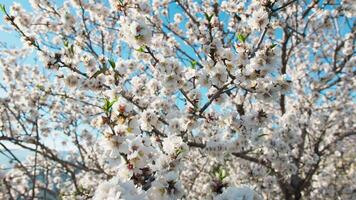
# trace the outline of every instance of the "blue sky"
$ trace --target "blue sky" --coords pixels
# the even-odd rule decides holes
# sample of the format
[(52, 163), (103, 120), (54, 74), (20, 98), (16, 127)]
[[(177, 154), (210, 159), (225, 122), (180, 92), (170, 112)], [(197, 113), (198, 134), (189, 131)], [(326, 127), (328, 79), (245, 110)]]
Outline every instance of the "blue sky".
[[(0, 29), (0, 41), (1, 43), (6, 45), (9, 48), (18, 48), (22, 46), (21, 41), (18, 34), (17, 33), (4, 31)], [(25, 9), (29, 9), (31, 8), (27, 0), (17, 0), (16, 2), (20, 3)], [(4, 0), (0, 3), (3, 4), (4, 4), (8, 11), (12, 4), (13, 6), (14, 1), (10, 0)], [(4, 15), (1, 11), (0, 16), (0, 26), (2, 27), (7, 26), (7, 25), (4, 20)], [(2, 67), (0, 67), (0, 80), (2, 80)], [(4, 95), (3, 91), (1, 89), (0, 92), (0, 97)]]
[[(17, 34), (0, 31), (0, 41), (8, 43), (11, 46), (21, 46), (21, 42)], [(4, 4), (6, 7), (8, 11), (9, 9), (14, 2), (16, 2), (22, 5), (26, 10), (30, 10), (32, 8), (27, 0), (15, 0), (17, 1), (9, 0), (2, 0), (1, 4)], [(5, 24), (4, 17), (3, 13), (1, 13), (0, 24), (2, 26)]]

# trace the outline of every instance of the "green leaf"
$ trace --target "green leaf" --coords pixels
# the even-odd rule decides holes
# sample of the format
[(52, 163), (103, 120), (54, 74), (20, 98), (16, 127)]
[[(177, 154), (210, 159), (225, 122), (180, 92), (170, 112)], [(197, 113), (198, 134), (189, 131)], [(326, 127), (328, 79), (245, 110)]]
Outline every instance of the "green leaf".
[(210, 22), (212, 18), (214, 15), (215, 14), (211, 14), (210, 17), (206, 12), (205, 15), (206, 19)]
[(220, 171), (219, 176), (220, 180), (222, 180), (227, 177), (227, 173), (226, 170), (221, 168)]
[(276, 46), (278, 45), (276, 44), (272, 44), (270, 47), (270, 49), (272, 49)]
[(113, 69), (115, 69), (116, 65), (113, 59), (109, 59), (108, 61), (112, 68)]
[(101, 74), (106, 72), (107, 68), (105, 66), (93, 74), (90, 78), (90, 79), (95, 78)]
[(5, 15), (6, 13), (6, 9), (4, 4), (2, 4), (0, 5), (0, 9)]
[(258, 136), (256, 137), (259, 138), (267, 135), (269, 134), (262, 134)]
[(240, 42), (243, 43), (246, 41), (247, 38), (248, 37), (241, 34), (237, 34), (237, 37)]
[(191, 61), (191, 67), (194, 69), (196, 69), (197, 61), (193, 60), (195, 61)]
[(64, 39), (66, 40), (63, 40), (63, 45), (66, 47), (70, 46), (69, 45), (69, 44), (68, 40)]
[(108, 113), (114, 104), (116, 101), (117, 103), (117, 99), (115, 99), (111, 101), (109, 99), (105, 98), (104, 101), (103, 110), (107, 113)]
[(215, 171), (214, 174), (216, 178), (219, 178), (220, 175), (218, 171)]
[(228, 175), (226, 169), (225, 170), (222, 166), (218, 166), (220, 167), (215, 168), (214, 173), (213, 173), (215, 177), (221, 181), (223, 181)]
[(36, 88), (40, 90), (45, 90), (45, 87), (43, 85), (38, 84), (37, 83)]
[(70, 49), (68, 49), (71, 54), (74, 55), (74, 45), (73, 44), (68, 48)]
[(135, 50), (142, 53), (146, 52), (145, 51), (145, 46), (142, 46), (137, 49)]
[(194, 109), (195, 112), (199, 110), (199, 106), (195, 104), (193, 109)]
[(180, 147), (176, 149), (176, 156), (180, 155), (180, 154), (185, 152), (185, 150), (181, 147)]
[(136, 35), (135, 38), (137, 40), (143, 40), (144, 38), (144, 36), (142, 35)]

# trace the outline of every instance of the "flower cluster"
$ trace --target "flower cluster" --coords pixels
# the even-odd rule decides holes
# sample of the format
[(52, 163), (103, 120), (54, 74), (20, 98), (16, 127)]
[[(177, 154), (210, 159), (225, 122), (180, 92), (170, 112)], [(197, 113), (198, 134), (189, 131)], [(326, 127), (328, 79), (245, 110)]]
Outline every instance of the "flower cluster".
[[(314, 199), (354, 199), (354, 159), (355, 125), (354, 104), (355, 42), (353, 9), (350, 1), (330, 2), (307, 1), (303, 2), (270, 0), (239, 2), (234, 0), (216, 1), (120, 0), (100, 1), (66, 0), (60, 3), (44, 0), (30, 0), (31, 9), (24, 9), (21, 4), (15, 4), (10, 8), (0, 5), (7, 25), (4, 29), (18, 34), (25, 46), (9, 48), (4, 44), (0, 49), (0, 151), (9, 161), (8, 166), (1, 167), (0, 199), (168, 199)], [(13, 147), (29, 152), (27, 158), (21, 158)]]

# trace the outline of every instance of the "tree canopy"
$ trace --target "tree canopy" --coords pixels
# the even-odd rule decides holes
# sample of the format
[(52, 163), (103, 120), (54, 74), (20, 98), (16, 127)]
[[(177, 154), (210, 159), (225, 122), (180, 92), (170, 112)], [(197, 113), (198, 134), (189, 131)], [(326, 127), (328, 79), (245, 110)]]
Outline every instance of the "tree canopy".
[[(0, 5), (6, 24), (1, 30), (18, 35), (22, 45), (13, 49), (10, 41), (1, 41), (0, 53), (0, 153), (10, 159), (10, 166), (0, 169), (0, 199), (122, 199), (129, 200), (212, 199), (216, 200), (257, 199), (356, 199), (355, 148), (355, 54), (356, 8), (353, 0), (254, 0), (250, 1), (224, 0), (29, 0), (31, 9), (15, 2), (11, 6)], [(21, 159), (14, 151), (14, 147), (30, 152), (27, 159)]]

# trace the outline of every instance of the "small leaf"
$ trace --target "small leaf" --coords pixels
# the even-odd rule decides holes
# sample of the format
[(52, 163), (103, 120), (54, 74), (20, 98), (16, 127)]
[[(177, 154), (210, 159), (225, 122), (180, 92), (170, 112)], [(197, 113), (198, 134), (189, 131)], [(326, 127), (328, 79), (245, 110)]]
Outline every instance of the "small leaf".
[(215, 171), (214, 174), (216, 178), (219, 178), (220, 176), (219, 171)]
[(219, 171), (219, 176), (220, 180), (222, 180), (227, 177), (227, 173), (225, 169), (221, 168)]
[(180, 155), (180, 154), (185, 152), (185, 150), (181, 147), (179, 148), (177, 148), (176, 151), (176, 156)]
[(95, 78), (101, 74), (106, 72), (107, 68), (105, 67), (102, 68), (93, 74), (90, 78), (90, 79)]
[(112, 68), (113, 69), (115, 69), (116, 65), (113, 59), (109, 59), (108, 61)]
[(241, 34), (237, 34), (237, 37), (240, 42), (243, 43), (246, 41), (247, 37)]
[(68, 47), (69, 44), (68, 40), (64, 40), (63, 43), (64, 46), (67, 47)]
[(72, 44), (69, 49), (68, 49), (71, 54), (74, 55), (74, 45)]
[(4, 4), (1, 4), (0, 7), (1, 11), (5, 14), (6, 14), (6, 9)]
[(228, 175), (226, 169), (225, 170), (222, 166), (218, 166), (220, 167), (215, 168), (213, 173), (215, 177), (221, 181), (223, 181)]
[(211, 14), (210, 17), (206, 12), (205, 15), (206, 19), (210, 22), (212, 18), (214, 15), (215, 14)]
[(108, 112), (109, 110), (109, 106), (108, 108), (109, 102), (109, 100), (105, 98), (104, 100), (104, 104), (102, 108), (105, 112)]
[(145, 51), (145, 46), (142, 46), (137, 49), (135, 50), (142, 53), (146, 52)]
[(269, 134), (262, 134), (258, 136), (256, 137), (259, 138), (267, 135)]
[(115, 99), (109, 103), (109, 107), (111, 108), (114, 104), (116, 101), (117, 103), (117, 99)]
[(45, 89), (43, 85), (38, 84), (37, 83), (36, 88), (40, 90), (45, 90)]
[(144, 38), (144, 36), (142, 35), (136, 35), (135, 38), (137, 40), (143, 40)]
[(194, 69), (196, 69), (197, 61), (193, 60), (195, 61), (191, 61), (191, 67)]
[(276, 44), (272, 44), (270, 47), (270, 49), (272, 49), (276, 46), (278, 45)]
[(104, 101), (103, 109), (105, 112), (109, 112), (112, 107), (117, 100), (118, 99), (115, 99), (111, 101), (109, 99), (105, 98)]

